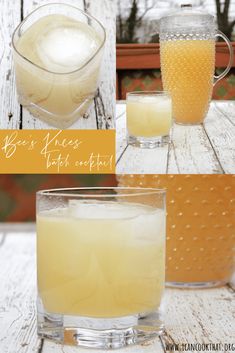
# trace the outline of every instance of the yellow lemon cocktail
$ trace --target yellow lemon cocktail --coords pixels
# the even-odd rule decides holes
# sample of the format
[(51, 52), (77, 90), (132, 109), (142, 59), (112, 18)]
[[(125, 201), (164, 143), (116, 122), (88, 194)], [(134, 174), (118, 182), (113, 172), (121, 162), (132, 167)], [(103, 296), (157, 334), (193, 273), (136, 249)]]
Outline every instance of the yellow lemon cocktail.
[(18, 94), (20, 103), (28, 109), (33, 115), (58, 128), (67, 128), (86, 112), (95, 94), (97, 88), (103, 48), (105, 40), (105, 31), (100, 23), (80, 10), (69, 5), (57, 4), (49, 4), (39, 8), (25, 19), (17, 28), (13, 36), (14, 59)]
[[(142, 188), (135, 197), (133, 193), (124, 194), (117, 189), (116, 194), (108, 200), (100, 195), (95, 199), (81, 199), (66, 198), (66, 203), (61, 207), (61, 197), (54, 194), (47, 194), (58, 199), (58, 206), (55, 200), (52, 207), (47, 207), (50, 200), (45, 203), (46, 194), (38, 195), (45, 200), (39, 202), (39, 209), (37, 213), (37, 260), (39, 308), (39, 321), (48, 316), (66, 318), (85, 318), (93, 321), (93, 325), (103, 320), (110, 320), (110, 329), (114, 329), (118, 319), (130, 326), (133, 321), (138, 327), (138, 317), (145, 316), (158, 310), (160, 305), (164, 287), (165, 275), (165, 215), (164, 204), (158, 201), (158, 207), (148, 205), (149, 192), (142, 196)], [(44, 322), (39, 331), (43, 334), (46, 330)], [(150, 330), (160, 331), (159, 327)]]
[(164, 88), (171, 93), (173, 104), (173, 116), (176, 122), (184, 124), (197, 124), (202, 123), (207, 113), (212, 94), (214, 79), (215, 55), (215, 40), (175, 40), (173, 41), (161, 41), (161, 69), (163, 80)]
[(172, 124), (172, 110), (171, 97), (165, 92), (144, 91), (140, 92), (132, 92), (127, 94), (127, 109), (126, 107), (127, 119), (128, 141), (132, 145), (146, 148), (157, 147), (169, 142), (169, 135)]

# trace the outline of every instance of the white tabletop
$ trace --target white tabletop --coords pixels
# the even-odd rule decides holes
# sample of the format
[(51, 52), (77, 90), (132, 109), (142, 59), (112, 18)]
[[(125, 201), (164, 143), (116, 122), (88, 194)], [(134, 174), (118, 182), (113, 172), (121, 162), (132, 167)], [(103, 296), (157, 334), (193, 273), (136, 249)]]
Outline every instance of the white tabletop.
[[(42, 5), (48, 4), (49, 0), (0, 0), (0, 19), (1, 23), (0, 30), (0, 129), (52, 129), (54, 128), (33, 117), (26, 109), (22, 109), (18, 103), (15, 84), (14, 69), (12, 57), (11, 37), (16, 26), (20, 23), (22, 18), (38, 7)], [(116, 36), (115, 32), (116, 20), (115, 2), (107, 0), (98, 0), (94, 1), (90, 0), (56, 0), (55, 3), (66, 3), (77, 7), (93, 15), (102, 22), (106, 29), (107, 39), (100, 76), (101, 80), (97, 94), (89, 110), (85, 116), (72, 125), (69, 129), (109, 129), (114, 127), (115, 105), (116, 83), (116, 53), (115, 48)]]
[[(36, 328), (36, 309), (35, 305), (36, 295), (36, 284), (35, 231), (29, 226), (14, 225), (0, 227), (0, 353), (80, 353), (84, 352), (97, 353), (101, 351), (59, 345), (37, 337)], [(122, 353), (165, 353), (170, 351), (166, 349), (166, 345), (170, 343), (180, 344), (225, 343), (235, 344), (234, 328), (235, 320), (234, 290), (231, 284), (220, 288), (199, 290), (166, 289), (163, 304), (165, 320), (165, 332), (161, 339), (157, 339), (144, 345), (135, 346), (116, 351)]]
[(195, 126), (185, 126), (174, 124), (171, 133), (171, 145), (153, 149), (142, 149), (128, 145), (126, 139), (126, 109), (125, 102), (121, 102), (117, 104), (116, 114), (117, 146), (116, 158), (117, 162), (116, 171), (117, 174), (235, 174), (235, 101), (212, 101), (210, 107), (208, 114), (205, 120), (204, 124)]

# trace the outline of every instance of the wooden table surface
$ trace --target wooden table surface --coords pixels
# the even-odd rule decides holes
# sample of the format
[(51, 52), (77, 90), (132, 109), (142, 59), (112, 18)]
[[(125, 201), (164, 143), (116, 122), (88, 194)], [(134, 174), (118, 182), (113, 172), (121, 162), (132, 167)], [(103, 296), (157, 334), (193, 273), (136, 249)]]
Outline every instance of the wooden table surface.
[[(36, 309), (35, 305), (36, 295), (36, 281), (35, 232), (31, 226), (18, 225), (0, 226), (0, 353), (97, 353), (101, 351), (59, 345), (46, 340), (38, 339), (36, 331)], [(145, 345), (141, 345), (118, 350), (119, 353), (155, 353), (174, 352), (165, 348), (168, 343), (182, 344), (231, 344), (235, 344), (234, 326), (235, 322), (235, 294), (231, 284), (223, 287), (215, 289), (194, 290), (166, 289), (163, 303), (165, 327), (165, 332), (161, 339), (157, 339)], [(194, 352), (190, 348), (187, 352)], [(219, 353), (225, 352), (222, 348)], [(226, 352), (232, 352), (229, 348)]]
[[(54, 128), (33, 117), (26, 109), (22, 109), (18, 103), (15, 82), (12, 54), (11, 37), (15, 28), (27, 14), (38, 7), (54, 1), (42, 0), (0, 0), (0, 19), (1, 23), (0, 30), (0, 129), (51, 129)], [(65, 3), (73, 5), (93, 15), (102, 22), (106, 29), (107, 39), (101, 71), (101, 80), (97, 94), (90, 108), (85, 117), (80, 119), (69, 128), (72, 129), (109, 129), (114, 127), (116, 83), (116, 54), (115, 47), (116, 37), (115, 33), (116, 23), (116, 17), (115, 2), (108, 0), (56, 0), (55, 3)]]
[(117, 148), (116, 158), (117, 162), (116, 173), (119, 174), (216, 174), (235, 174), (235, 101), (212, 101), (207, 117), (203, 125), (193, 126), (184, 126), (175, 124), (172, 128), (171, 135), (172, 143), (168, 146), (152, 149), (142, 149), (128, 145), (126, 139), (126, 113), (125, 102), (120, 102), (117, 106), (116, 112)]

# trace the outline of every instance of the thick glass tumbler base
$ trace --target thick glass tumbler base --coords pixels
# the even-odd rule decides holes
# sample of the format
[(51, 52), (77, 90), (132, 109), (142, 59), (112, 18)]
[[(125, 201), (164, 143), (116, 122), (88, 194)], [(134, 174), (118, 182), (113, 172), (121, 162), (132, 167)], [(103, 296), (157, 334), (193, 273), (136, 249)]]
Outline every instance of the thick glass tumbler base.
[(80, 118), (86, 113), (88, 109), (92, 102), (93, 97), (86, 99), (77, 109), (77, 110), (70, 114), (62, 116), (57, 115), (52, 113), (33, 103), (28, 101), (21, 96), (19, 96), (19, 103), (33, 115), (33, 117), (38, 119), (45, 123), (58, 129), (66, 129), (70, 127)]
[(164, 328), (159, 316), (159, 312), (144, 315), (140, 315), (109, 319), (94, 319), (85, 317), (69, 316), (45, 313), (38, 312), (38, 336), (49, 339), (65, 345), (81, 346), (81, 347), (101, 349), (116, 349), (131, 345), (142, 343), (154, 339), (162, 333)]
[(167, 135), (168, 136), (149, 137), (139, 137), (131, 136), (132, 135), (128, 136), (128, 143), (133, 146), (142, 148), (146, 148), (150, 149), (158, 147), (162, 147), (170, 143), (170, 137)]
[(223, 286), (227, 283), (229, 282), (227, 281), (209, 281), (207, 282), (170, 282), (166, 282), (166, 286), (169, 287), (179, 288), (190, 289), (196, 289), (213, 288)]

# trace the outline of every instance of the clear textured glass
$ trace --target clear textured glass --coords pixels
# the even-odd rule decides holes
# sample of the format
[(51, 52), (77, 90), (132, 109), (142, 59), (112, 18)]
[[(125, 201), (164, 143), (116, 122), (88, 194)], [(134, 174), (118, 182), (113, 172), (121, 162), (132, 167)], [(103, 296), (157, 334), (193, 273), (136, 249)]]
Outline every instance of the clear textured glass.
[(171, 98), (167, 92), (159, 91), (143, 91), (139, 92), (131, 92), (127, 94), (127, 118), (127, 124), (128, 142), (132, 145), (143, 148), (153, 148), (162, 146), (169, 143), (170, 137), (170, 131), (172, 124), (172, 107)]
[(41, 191), (37, 193), (37, 276), (38, 280), (37, 325), (39, 335), (65, 344), (104, 349), (112, 349), (147, 341), (160, 334), (163, 329), (160, 313), (160, 304), (164, 289), (165, 273), (165, 191), (157, 189), (125, 188), (92, 188), (88, 189), (78, 188)]
[(99, 79), (99, 73), (106, 36), (104, 28), (96, 19), (77, 8), (66, 4), (49, 4), (39, 8), (30, 14), (15, 30), (12, 41), (18, 95), (20, 104), (24, 106), (36, 117), (58, 128), (67, 128), (86, 112), (96, 92)]
[[(217, 30), (214, 17), (211, 15), (196, 11), (189, 6), (184, 6), (181, 10), (160, 19), (160, 52), (163, 87), (171, 94), (173, 106), (173, 117), (176, 123), (190, 125), (199, 124), (203, 122), (208, 111), (212, 95), (214, 80), (216, 78), (216, 82), (227, 74), (231, 67), (233, 59), (233, 51), (230, 43), (226, 36)], [(217, 36), (222, 37), (227, 44), (230, 52), (230, 58), (228, 66), (222, 74), (218, 77), (214, 77), (215, 65), (215, 41)]]

